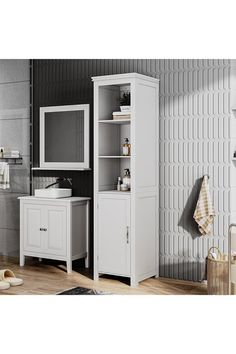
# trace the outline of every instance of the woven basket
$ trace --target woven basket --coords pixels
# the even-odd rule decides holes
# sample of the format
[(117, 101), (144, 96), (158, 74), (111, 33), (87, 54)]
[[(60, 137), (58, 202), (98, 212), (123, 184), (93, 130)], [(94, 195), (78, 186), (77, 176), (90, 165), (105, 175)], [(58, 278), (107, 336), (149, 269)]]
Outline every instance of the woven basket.
[[(208, 294), (211, 295), (228, 295), (229, 291), (229, 282), (228, 261), (228, 257), (227, 255), (223, 255), (218, 247), (211, 247), (208, 252), (207, 263), (207, 282)], [(213, 259), (211, 255), (211, 251), (214, 249), (217, 250), (217, 258)]]

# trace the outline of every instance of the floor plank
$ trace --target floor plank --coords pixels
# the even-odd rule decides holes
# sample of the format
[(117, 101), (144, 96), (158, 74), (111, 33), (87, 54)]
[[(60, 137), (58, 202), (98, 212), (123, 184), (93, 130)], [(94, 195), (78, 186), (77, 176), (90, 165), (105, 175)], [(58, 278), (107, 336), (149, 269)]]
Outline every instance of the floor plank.
[(0, 291), (0, 295), (47, 295), (54, 294), (78, 286), (108, 292), (119, 295), (192, 295), (207, 295), (207, 288), (205, 283), (201, 283), (165, 278), (151, 278), (142, 282), (135, 288), (131, 288), (127, 283), (120, 279), (109, 277), (103, 277), (98, 281), (93, 281), (91, 272), (81, 268), (68, 275), (64, 264), (52, 264), (45, 261), (40, 262), (36, 259), (28, 258), (25, 267), (20, 267), (18, 263), (18, 259), (2, 256), (0, 256), (0, 269), (10, 268), (16, 275), (24, 280), (23, 286), (12, 287), (4, 291)]

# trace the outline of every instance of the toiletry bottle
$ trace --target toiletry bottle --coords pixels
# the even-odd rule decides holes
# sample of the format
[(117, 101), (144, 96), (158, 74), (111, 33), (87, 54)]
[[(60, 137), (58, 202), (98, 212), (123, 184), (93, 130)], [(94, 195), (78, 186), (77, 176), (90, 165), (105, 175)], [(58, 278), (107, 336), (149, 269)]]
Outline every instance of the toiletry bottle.
[(122, 152), (123, 156), (130, 156), (131, 144), (130, 146), (129, 139), (127, 138), (123, 139), (125, 140), (124, 144), (122, 146)]
[(125, 174), (123, 178), (123, 184), (127, 185), (128, 186), (128, 190), (132, 189), (131, 188), (131, 180), (130, 171), (129, 169), (125, 169)]
[(117, 191), (120, 191), (121, 189), (121, 177), (118, 177), (117, 186)]
[(0, 158), (3, 158), (3, 149), (1, 147), (0, 152)]

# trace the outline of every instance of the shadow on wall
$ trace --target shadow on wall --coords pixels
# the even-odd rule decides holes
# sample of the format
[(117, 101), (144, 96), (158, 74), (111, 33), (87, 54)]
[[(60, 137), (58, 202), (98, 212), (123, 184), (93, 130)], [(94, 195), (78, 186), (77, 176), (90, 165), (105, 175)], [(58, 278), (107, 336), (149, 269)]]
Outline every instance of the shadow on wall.
[[(207, 59), (202, 61), (198, 59), (194, 60), (186, 59), (181, 60), (179, 59), (163, 59), (159, 68), (155, 74), (152, 72), (150, 73), (144, 70), (138, 70), (139, 73), (152, 76), (160, 79), (160, 116), (162, 117), (176, 115), (180, 117), (188, 116), (189, 112), (189, 108), (186, 107), (190, 105), (192, 111), (190, 115), (194, 114), (194, 108), (190, 100), (187, 100), (187, 96), (195, 97), (195, 95), (204, 94), (211, 92), (216, 92), (220, 89), (228, 89), (230, 84), (230, 71), (227, 62), (224, 67), (217, 59), (208, 61)], [(204, 116), (203, 106), (196, 109), (195, 115)], [(218, 68), (219, 64), (224, 70), (221, 74), (217, 72)], [(166, 73), (169, 73), (169, 80), (166, 79)], [(212, 110), (212, 114), (214, 117), (212, 104), (209, 108)], [(168, 63), (165, 66), (164, 62)], [(154, 62), (155, 64), (155, 60), (150, 60)], [(173, 110), (169, 107), (172, 106)], [(175, 110), (177, 111), (175, 115)]]
[(197, 203), (199, 195), (202, 182), (202, 178), (199, 178), (195, 183), (189, 196), (186, 204), (181, 215), (178, 225), (188, 232), (192, 237), (194, 239), (200, 236), (202, 236), (201, 235), (198, 229), (198, 225), (197, 224), (193, 218), (194, 213)]
[(184, 280), (201, 281), (206, 279), (206, 260), (201, 258), (199, 261), (194, 261), (185, 259), (181, 259), (177, 257), (171, 257), (167, 259), (163, 257), (160, 257), (160, 276), (162, 277), (178, 279)]

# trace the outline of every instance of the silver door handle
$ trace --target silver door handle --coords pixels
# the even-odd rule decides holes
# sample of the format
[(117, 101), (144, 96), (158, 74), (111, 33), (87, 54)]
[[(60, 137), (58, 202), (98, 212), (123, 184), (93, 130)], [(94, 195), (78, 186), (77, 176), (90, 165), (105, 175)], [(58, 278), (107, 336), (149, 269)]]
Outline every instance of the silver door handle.
[(126, 238), (127, 244), (129, 244), (129, 228), (127, 225)]

